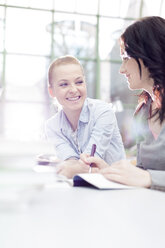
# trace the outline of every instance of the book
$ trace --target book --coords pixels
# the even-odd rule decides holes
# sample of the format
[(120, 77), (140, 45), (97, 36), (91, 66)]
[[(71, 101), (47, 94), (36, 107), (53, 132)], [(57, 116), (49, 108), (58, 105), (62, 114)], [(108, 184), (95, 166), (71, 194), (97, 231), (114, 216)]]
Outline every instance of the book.
[(96, 173), (85, 173), (83, 174), (78, 174), (74, 176), (73, 181), (73, 186), (79, 186), (90, 187), (94, 187), (98, 189), (128, 189), (133, 188), (133, 186), (129, 186), (122, 184), (114, 182), (111, 181), (106, 179), (102, 174)]

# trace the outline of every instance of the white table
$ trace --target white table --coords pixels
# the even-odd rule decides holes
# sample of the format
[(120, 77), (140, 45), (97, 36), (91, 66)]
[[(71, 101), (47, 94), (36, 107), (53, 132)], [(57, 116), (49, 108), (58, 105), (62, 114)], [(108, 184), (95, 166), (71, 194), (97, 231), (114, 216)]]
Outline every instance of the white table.
[(88, 188), (59, 187), (57, 188), (48, 188), (35, 191), (31, 202), (24, 207), (16, 208), (1, 209), (0, 214), (0, 248), (82, 248), (86, 247), (95, 248), (165, 248), (165, 193), (161, 192), (144, 189), (114, 190), (100, 190)]

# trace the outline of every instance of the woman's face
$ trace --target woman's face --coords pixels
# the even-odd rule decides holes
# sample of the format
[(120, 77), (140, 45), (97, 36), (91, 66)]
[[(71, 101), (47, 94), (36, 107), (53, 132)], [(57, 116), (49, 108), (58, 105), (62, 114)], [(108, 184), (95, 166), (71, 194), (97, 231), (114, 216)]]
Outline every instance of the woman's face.
[(87, 95), (86, 85), (84, 77), (82, 70), (80, 66), (76, 64), (68, 64), (64, 65), (60, 65), (55, 68), (53, 72), (54, 83), (53, 84), (53, 91), (52, 88), (50, 93), (52, 96), (57, 98), (58, 102), (62, 105), (65, 112), (72, 111), (80, 112), (84, 103), (85, 99)]
[(140, 74), (139, 68), (138, 64), (135, 59), (128, 56), (124, 48), (121, 44), (120, 51), (122, 59), (122, 64), (120, 68), (120, 73), (125, 75), (127, 79), (128, 85), (128, 87), (132, 90), (144, 89), (150, 93), (152, 93), (152, 91), (154, 83), (153, 79), (150, 78), (148, 69), (145, 67), (143, 62), (140, 58), (139, 60), (141, 67), (141, 77)]

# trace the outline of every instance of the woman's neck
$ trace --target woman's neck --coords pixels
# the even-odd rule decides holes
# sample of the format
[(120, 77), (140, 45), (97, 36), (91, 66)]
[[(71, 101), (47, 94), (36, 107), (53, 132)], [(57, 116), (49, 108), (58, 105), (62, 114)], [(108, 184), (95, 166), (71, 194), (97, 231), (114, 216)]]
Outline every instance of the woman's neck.
[(65, 114), (66, 114), (67, 118), (70, 123), (73, 130), (74, 132), (77, 128), (79, 119), (81, 111), (79, 111), (81, 110), (77, 111), (72, 112), (74, 111), (68, 111), (64, 110)]
[(153, 86), (148, 85), (150, 86), (144, 88), (144, 92), (145, 91), (149, 94), (153, 101)]
[(163, 123), (160, 123), (159, 115), (158, 112), (155, 116), (154, 114), (157, 108), (155, 102), (153, 101), (151, 105), (150, 113), (151, 117), (153, 114), (153, 118), (152, 116), (148, 121), (151, 132), (152, 132), (158, 136), (161, 130), (163, 125), (164, 125), (164, 120)]

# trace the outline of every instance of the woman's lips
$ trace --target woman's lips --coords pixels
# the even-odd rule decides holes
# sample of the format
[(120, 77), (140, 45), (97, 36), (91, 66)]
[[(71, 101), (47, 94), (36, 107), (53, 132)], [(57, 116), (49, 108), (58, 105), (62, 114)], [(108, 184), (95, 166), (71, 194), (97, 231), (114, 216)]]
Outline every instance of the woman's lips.
[(69, 101), (76, 101), (80, 99), (80, 96), (76, 96), (78, 97), (71, 97), (65, 98)]

